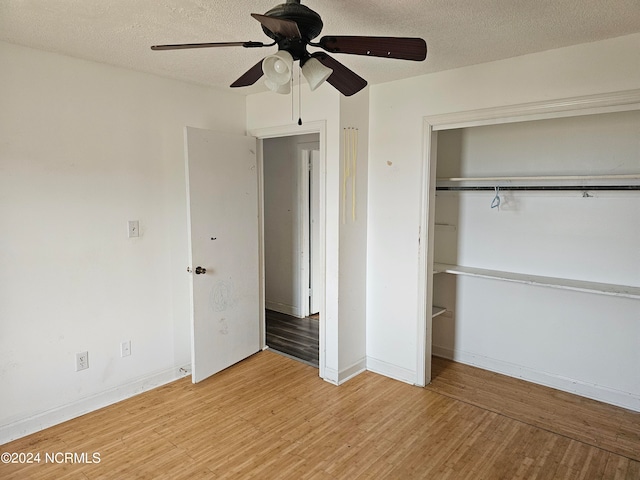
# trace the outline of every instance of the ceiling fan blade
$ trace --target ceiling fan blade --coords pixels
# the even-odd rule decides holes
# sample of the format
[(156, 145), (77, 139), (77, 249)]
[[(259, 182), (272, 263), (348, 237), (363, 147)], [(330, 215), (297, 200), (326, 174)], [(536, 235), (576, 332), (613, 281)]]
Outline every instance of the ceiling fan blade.
[(294, 21), (253, 13), (250, 15), (257, 20), (266, 28), (273, 33), (281, 36), (285, 38), (301, 38), (301, 35), (298, 26)]
[(218, 47), (241, 46), (247, 48), (255, 48), (260, 47), (271, 46), (274, 44), (268, 45), (259, 42), (247, 41), (249, 42), (225, 42), (203, 43), (172, 44), (168, 45), (157, 45), (151, 46), (151, 50), (169, 50), (184, 49), (203, 48)]
[(327, 67), (332, 69), (333, 73), (325, 80), (345, 96), (350, 96), (358, 92), (367, 86), (367, 81), (336, 60), (326, 54), (321, 52), (318, 52), (311, 55), (312, 58), (315, 58)]
[(232, 87), (241, 87), (253, 85), (257, 80), (261, 78), (263, 74), (262, 65), (262, 60), (261, 60), (252, 67), (240, 77), (236, 81), (229, 86)]
[(425, 40), (418, 38), (396, 37), (345, 36), (323, 36), (317, 44), (310, 44), (322, 48), (331, 53), (341, 53), (399, 59), (407, 60), (420, 61), (425, 60), (427, 53), (427, 46)]

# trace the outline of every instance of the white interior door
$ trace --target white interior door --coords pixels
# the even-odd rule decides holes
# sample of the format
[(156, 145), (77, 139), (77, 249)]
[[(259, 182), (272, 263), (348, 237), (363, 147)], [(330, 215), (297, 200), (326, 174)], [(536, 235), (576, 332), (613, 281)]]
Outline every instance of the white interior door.
[(191, 275), (192, 333), (192, 381), (196, 383), (226, 368), (259, 351), (260, 346), (258, 196), (255, 138), (228, 134), (188, 127), (185, 131), (188, 209), (189, 260)]

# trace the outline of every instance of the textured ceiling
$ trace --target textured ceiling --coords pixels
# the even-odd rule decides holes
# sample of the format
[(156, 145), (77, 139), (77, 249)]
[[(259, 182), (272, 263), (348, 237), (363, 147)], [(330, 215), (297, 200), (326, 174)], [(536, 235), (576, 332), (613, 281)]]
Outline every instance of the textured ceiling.
[[(640, 32), (640, 0), (323, 0), (302, 0), (304, 4), (320, 14), (324, 22), (323, 34), (422, 37), (427, 41), (429, 54), (425, 62), (415, 62), (335, 54), (337, 59), (373, 84), (474, 64)], [(264, 13), (282, 0), (0, 0), (0, 40), (210, 86), (225, 88), (243, 73), (276, 47), (250, 50), (239, 47), (152, 52), (148, 47), (153, 44), (232, 41), (269, 41), (250, 13)], [(261, 85), (233, 90), (238, 93), (251, 93), (265, 89)]]

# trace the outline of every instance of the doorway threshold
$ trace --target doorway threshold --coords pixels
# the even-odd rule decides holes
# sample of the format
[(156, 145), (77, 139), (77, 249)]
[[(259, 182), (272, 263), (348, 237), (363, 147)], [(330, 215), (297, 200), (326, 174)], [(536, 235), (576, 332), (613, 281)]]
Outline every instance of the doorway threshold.
[(309, 361), (299, 358), (284, 352), (282, 352), (271, 347), (267, 346), (264, 349), (280, 355), (291, 359), (305, 364), (314, 368), (318, 369), (318, 365)]

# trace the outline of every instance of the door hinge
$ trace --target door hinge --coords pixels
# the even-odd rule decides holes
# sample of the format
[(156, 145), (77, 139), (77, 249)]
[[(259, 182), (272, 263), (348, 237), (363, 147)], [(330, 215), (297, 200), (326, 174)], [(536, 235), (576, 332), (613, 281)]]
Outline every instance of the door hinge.
[(308, 160), (308, 171), (312, 171), (312, 164), (311, 160)]
[(310, 287), (308, 291), (308, 295), (310, 298), (313, 294), (313, 291)]

